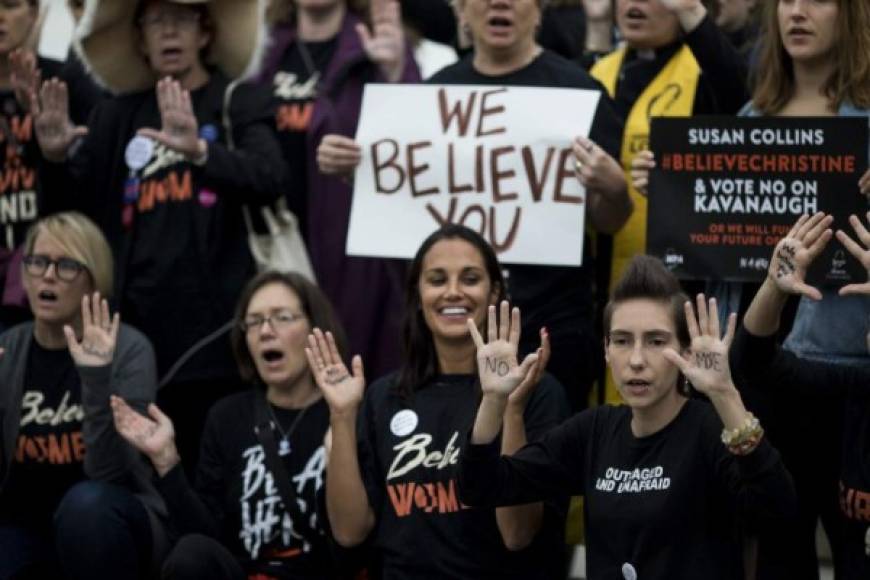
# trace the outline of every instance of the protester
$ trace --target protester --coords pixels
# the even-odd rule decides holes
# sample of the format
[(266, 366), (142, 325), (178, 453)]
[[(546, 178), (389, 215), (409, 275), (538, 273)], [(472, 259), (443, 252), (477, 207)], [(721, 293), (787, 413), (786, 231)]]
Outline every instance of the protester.
[[(172, 417), (185, 417), (179, 424), (182, 456), (194, 466), (199, 435), (209, 403), (238, 388), (238, 377), (224, 333), (239, 291), (255, 271), (242, 214), (243, 206), (271, 202), (284, 190), (286, 173), (274, 132), (268, 94), (253, 86), (230, 82), (255, 66), (265, 27), (260, 2), (229, 0), (185, 2), (150, 0), (120, 4), (99, 0), (89, 4), (80, 33), (81, 56), (96, 78), (117, 96), (98, 105), (87, 127), (73, 126), (66, 113), (67, 90), (63, 82), (47, 80), (34, 104), (36, 137), (48, 162), (40, 170), (49, 191), (46, 208), (76, 207), (92, 216), (106, 233), (119, 265), (116, 276), (120, 307), (128, 321), (140, 328), (155, 344), (159, 372), (168, 386), (161, 390), (161, 403)], [(183, 363), (173, 377), (165, 376), (179, 359)]]
[[(326, 508), (334, 537), (342, 546), (355, 546), (370, 540), (382, 563), (384, 580), (400, 578), (559, 578), (565, 502), (561, 497), (548, 504), (537, 503), (503, 510), (464, 509), (455, 493), (456, 464), (461, 452), (461, 434), (470, 427), (480, 388), (475, 376), (474, 345), (467, 330), (466, 319), (482, 325), (487, 311), (504, 297), (505, 285), (494, 251), (478, 234), (462, 226), (448, 225), (430, 235), (421, 245), (410, 268), (403, 333), (406, 355), (398, 372), (378, 380), (364, 391), (362, 360), (357, 356), (352, 360), (353, 375), (348, 373), (332, 335), (316, 329), (307, 352), (316, 380), (329, 405), (332, 439), (326, 485)], [(567, 408), (560, 385), (543, 372), (543, 360), (505, 408), (505, 432), (500, 450), (509, 455), (528, 440), (536, 440), (565, 417)], [(540, 357), (546, 359), (547, 335), (542, 330)]]
[[(29, 312), (18, 272), (20, 268), (20, 247), (29, 226), (44, 213), (39, 200), (42, 184), (36, 172), (41, 156), (38, 145), (33, 137), (33, 119), (28, 110), (29, 103), (28, 92), (38, 80), (37, 69), (42, 69), (47, 76), (67, 75), (62, 63), (36, 56), (27, 43), (39, 21), (39, 2), (35, 0), (10, 0), (0, 3), (0, 82), (0, 173), (3, 177), (0, 187), (0, 196), (4, 200), (0, 212), (0, 330), (28, 318)], [(79, 97), (72, 104), (70, 115), (78, 122), (83, 122), (98, 97), (84, 83), (80, 86)]]
[(610, 0), (582, 0), (585, 15), (586, 27), (583, 52), (580, 61), (584, 69), (590, 70), (596, 62), (613, 51), (615, 44), (614, 34), (615, 30), (614, 13), (614, 3)]
[(759, 30), (757, 17), (759, 4), (756, 0), (717, 0), (712, 6), (715, 23), (727, 36), (736, 50), (749, 62), (756, 44)]
[[(483, 395), (468, 444), (459, 462), (460, 501), (473, 507), (518, 505), (564, 494), (585, 495), (587, 573), (590, 578), (724, 578), (743, 579), (741, 534), (749, 527), (777, 521), (794, 510), (794, 490), (788, 474), (758, 421), (746, 410), (731, 378), (727, 358), (737, 319), (730, 315), (723, 339), (715, 303), (698, 294), (697, 315), (673, 275), (655, 258), (640, 256), (630, 263), (604, 312), (605, 350), (607, 360), (626, 406), (600, 406), (585, 411), (510, 456), (499, 456), (497, 443), (506, 404), (528, 373), (528, 359), (518, 366), (513, 336), (519, 323), (519, 309), (514, 309), (509, 324), (503, 308), (497, 334), (491, 310), (488, 340), (472, 329), (477, 349), (478, 370)], [(687, 381), (710, 402), (691, 397)]]
[(0, 578), (144, 578), (166, 549), (166, 534), (162, 520), (166, 510), (150, 481), (150, 469), (118, 435), (112, 425), (108, 395), (115, 392), (143, 409), (157, 394), (153, 348), (142, 334), (110, 315), (106, 298), (112, 295), (112, 252), (96, 225), (79, 213), (61, 213), (37, 221), (26, 235), (22, 277), (35, 321), (24, 323), (0, 335), (0, 416), (2, 432), (0, 472)]
[[(552, 339), (553, 351), (549, 369), (565, 387), (573, 409), (586, 407), (592, 383), (598, 375), (597, 339), (593, 330), (594, 259), (591, 250), (592, 243), (588, 236), (584, 243), (583, 266), (577, 267), (505, 266), (512, 300), (526, 312), (521, 352), (534, 351), (538, 328), (546, 327)], [(577, 65), (541, 48), (534, 40), (535, 28), (541, 17), (541, 1), (491, 2), (484, 0), (460, 0), (457, 4), (463, 26), (469, 29), (474, 40), (475, 52), (438, 73), (427, 82), (438, 84), (555, 87), (600, 90), (601, 86)], [(610, 99), (603, 94), (591, 126), (590, 138), (576, 137), (573, 141), (577, 177), (586, 189), (586, 213), (589, 223), (597, 232), (614, 233), (622, 227), (632, 210), (621, 168), (615, 159), (621, 127), (612, 110)], [(318, 148), (318, 163), (324, 173), (346, 175), (351, 173), (360, 160), (360, 147), (352, 139), (337, 135), (326, 135)], [(490, 27), (489, 19), (496, 19), (501, 25)]]
[[(316, 495), (321, 486), (326, 457), (322, 441), (329, 425), (329, 410), (313, 380), (304, 354), (307, 336), (315, 326), (327, 330), (343, 344), (342, 333), (327, 299), (315, 286), (296, 273), (265, 272), (252, 280), (244, 289), (239, 300), (232, 340), (239, 371), (252, 388), (219, 401), (210, 411), (205, 427), (195, 486), (190, 485), (180, 465), (180, 456), (175, 444), (173, 422), (153, 404), (145, 417), (133, 410), (119, 396), (111, 399), (118, 433), (149, 457), (158, 475), (158, 488), (167, 502), (173, 524), (182, 537), (165, 562), (162, 579), (208, 578), (212, 580), (270, 577), (319, 580), (336, 576), (318, 519)], [(283, 476), (295, 492), (291, 510), (276, 479)], [(272, 464), (265, 446), (271, 444), (276, 462)], [(262, 437), (268, 430), (271, 440)]]
[[(398, 2), (391, 0), (371, 0), (370, 28), (364, 22), (366, 3), (358, 0), (296, 1), (282, 0), (275, 4), (289, 6), (288, 15), (272, 30), (272, 43), (259, 78), (269, 84), (278, 106), (275, 122), (284, 156), (289, 166), (292, 183), (286, 194), (289, 206), (301, 219), (317, 282), (335, 306), (348, 333), (352, 350), (361, 354), (372, 370), (384, 374), (398, 363), (402, 267), (396, 261), (348, 256), (345, 249), (353, 196), (350, 183), (318, 172), (316, 162), (316, 148), (324, 134), (353, 135), (356, 130), (364, 86), (368, 82), (417, 82), (420, 78), (409, 44), (405, 42)], [(372, 301), (368, 308), (359, 308), (359, 288), (364, 288)]]
[[(870, 486), (866, 467), (870, 373), (869, 366), (814, 361), (777, 347), (775, 337), (780, 325), (782, 311), (790, 295), (802, 295), (811, 300), (819, 300), (823, 293), (806, 283), (806, 271), (832, 238), (832, 217), (819, 213), (811, 217), (802, 216), (786, 237), (779, 242), (772, 255), (767, 277), (750, 305), (737, 336), (732, 354), (735, 370), (749, 379), (746, 389), (751, 394), (762, 392), (779, 401), (794, 399), (803, 401), (801, 411), (824, 422), (813, 427), (814, 435), (801, 444), (802, 465), (828, 466), (831, 462), (827, 457), (834, 456), (837, 470), (835, 483), (819, 490), (829, 494), (825, 502), (808, 495), (800, 499), (811, 509), (839, 504), (836, 526), (826, 520), (834, 551), (835, 577), (850, 580), (870, 577), (870, 514), (867, 509)], [(788, 559), (809, 560), (803, 570), (798, 570), (788, 577), (817, 577), (818, 566), (813, 567), (815, 551), (808, 527), (816, 525), (814, 515), (801, 521), (802, 535), (798, 537), (786, 536), (791, 541), (787, 557), (784, 547), (770, 563), (770, 567), (779, 566), (780, 577), (789, 570)], [(837, 239), (870, 273), (870, 233), (855, 215), (849, 219), (860, 242), (855, 242), (842, 229), (836, 232)], [(839, 290), (841, 295), (854, 295), (865, 300), (870, 292), (870, 282), (845, 286)], [(792, 407), (777, 407), (779, 421), (792, 423), (799, 429), (805, 428), (799, 415), (791, 413)], [(860, 348), (869, 349), (869, 335), (861, 339)], [(824, 418), (831, 407), (835, 416), (833, 423)], [(805, 481), (795, 478), (800, 490)], [(810, 550), (809, 559), (800, 553), (805, 550)], [(834, 431), (833, 436), (827, 437), (826, 430)]]
[[(618, 28), (625, 44), (610, 55), (599, 60), (592, 69), (592, 75), (602, 83), (614, 100), (616, 112), (625, 122), (620, 160), (627, 173), (636, 154), (648, 148), (650, 121), (653, 117), (735, 113), (747, 99), (745, 63), (713, 21), (701, 0), (617, 0), (615, 9)], [(633, 186), (631, 196), (636, 209), (627, 224), (610, 240), (604, 241), (600, 253), (601, 258), (611, 254), (609, 276), (599, 282), (605, 289), (617, 281), (628, 262), (637, 254), (646, 251), (647, 201)]]

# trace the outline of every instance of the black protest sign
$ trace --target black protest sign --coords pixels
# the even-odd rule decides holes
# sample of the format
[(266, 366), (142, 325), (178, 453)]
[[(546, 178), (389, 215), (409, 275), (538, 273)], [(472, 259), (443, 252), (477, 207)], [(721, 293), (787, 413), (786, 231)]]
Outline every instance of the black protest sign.
[[(647, 244), (647, 253), (660, 257), (681, 278), (710, 278), (737, 281), (763, 280), (774, 247), (801, 215), (822, 211), (834, 215), (834, 226), (853, 234), (847, 218), (852, 213), (864, 219), (868, 206), (858, 187), (858, 180), (867, 168), (868, 126), (867, 117), (789, 118), (694, 117), (690, 118), (656, 118), (652, 120), (650, 146), (656, 157), (656, 168), (650, 173)], [(810, 283), (833, 286), (866, 281), (867, 273), (835, 238), (809, 271)]]

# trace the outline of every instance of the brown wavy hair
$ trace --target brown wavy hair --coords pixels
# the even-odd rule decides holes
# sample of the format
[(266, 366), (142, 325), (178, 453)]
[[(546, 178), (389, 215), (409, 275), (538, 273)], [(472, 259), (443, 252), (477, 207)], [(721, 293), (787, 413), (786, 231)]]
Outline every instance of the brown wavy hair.
[[(835, 67), (824, 87), (824, 93), (830, 99), (831, 110), (837, 110), (845, 101), (859, 108), (870, 108), (870, 3), (866, 0), (838, 0), (839, 11), (836, 24), (837, 38), (832, 57)], [(780, 30), (777, 11), (779, 0), (766, 1), (763, 9), (760, 57), (753, 74), (753, 104), (762, 114), (771, 115), (778, 113), (794, 95), (795, 87), (793, 64), (781, 41)]]

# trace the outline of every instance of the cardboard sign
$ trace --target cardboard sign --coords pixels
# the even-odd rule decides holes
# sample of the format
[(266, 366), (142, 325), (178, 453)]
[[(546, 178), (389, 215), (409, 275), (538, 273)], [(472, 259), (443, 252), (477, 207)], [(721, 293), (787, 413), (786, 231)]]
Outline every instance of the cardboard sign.
[[(651, 130), (651, 147), (658, 165), (650, 174), (647, 252), (660, 257), (681, 278), (713, 278), (734, 281), (760, 281), (766, 274), (773, 248), (801, 215), (823, 211), (834, 215), (833, 229), (843, 229), (855, 238), (847, 217), (853, 213), (864, 219), (868, 206), (857, 184), (867, 167), (868, 145), (868, 119), (861, 117), (820, 118), (781, 118), (697, 117), (653, 119)], [(867, 273), (834, 238), (824, 253), (815, 260), (808, 277), (811, 283), (833, 286), (866, 281)]]
[(569, 89), (449, 85), (366, 85), (357, 137), (364, 156), (354, 178), (354, 196), (347, 243), (347, 254), (411, 259), (426, 236), (446, 223), (460, 223), (483, 234), (505, 263), (578, 265), (582, 262), (586, 194), (575, 175), (571, 143), (574, 137), (588, 135), (600, 95), (597, 91)]

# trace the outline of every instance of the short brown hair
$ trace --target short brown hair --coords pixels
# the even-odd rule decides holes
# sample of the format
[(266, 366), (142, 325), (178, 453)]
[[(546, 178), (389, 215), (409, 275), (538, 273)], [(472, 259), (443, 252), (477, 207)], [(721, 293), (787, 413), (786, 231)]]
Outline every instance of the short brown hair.
[[(870, 108), (870, 3), (866, 0), (838, 0), (839, 11), (836, 24), (838, 35), (832, 58), (835, 65), (824, 86), (824, 93), (829, 98), (832, 110), (838, 109), (842, 104), (847, 102), (859, 108)], [(764, 115), (773, 115), (781, 111), (794, 94), (795, 90), (793, 63), (782, 43), (778, 17), (778, 0), (772, 0), (765, 3), (762, 20), (761, 45), (760, 56), (752, 77), (753, 90), (752, 103)]]
[(266, 271), (256, 276), (243, 289), (236, 306), (235, 319), (236, 323), (232, 329), (230, 339), (241, 377), (249, 383), (258, 384), (262, 383), (256, 370), (256, 366), (248, 348), (245, 332), (241, 326), (249, 305), (255, 294), (262, 288), (273, 283), (280, 284), (294, 292), (298, 298), (303, 312), (307, 318), (311, 328), (317, 327), (325, 332), (330, 331), (335, 338), (340, 354), (346, 355), (346, 340), (344, 332), (330, 302), (320, 289), (300, 274), (293, 272)]

